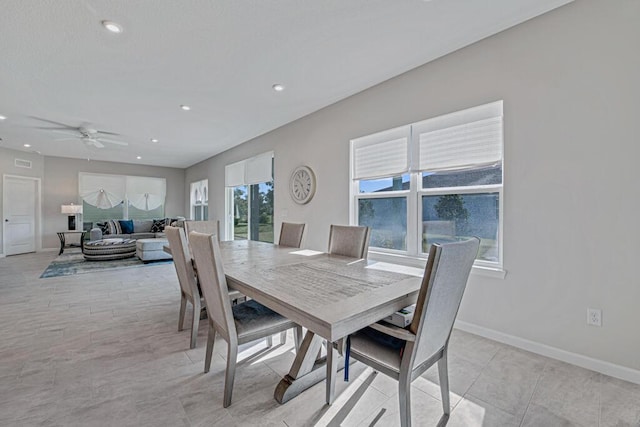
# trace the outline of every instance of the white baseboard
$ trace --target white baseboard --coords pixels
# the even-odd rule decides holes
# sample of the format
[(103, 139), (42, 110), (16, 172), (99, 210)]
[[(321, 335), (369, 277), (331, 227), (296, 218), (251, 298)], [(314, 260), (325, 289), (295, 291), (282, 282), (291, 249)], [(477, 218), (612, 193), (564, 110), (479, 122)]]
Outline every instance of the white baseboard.
[(467, 322), (456, 320), (454, 327), (460, 330), (484, 337), (525, 350), (594, 371), (637, 384), (640, 384), (640, 371), (597, 359), (560, 349), (483, 327)]

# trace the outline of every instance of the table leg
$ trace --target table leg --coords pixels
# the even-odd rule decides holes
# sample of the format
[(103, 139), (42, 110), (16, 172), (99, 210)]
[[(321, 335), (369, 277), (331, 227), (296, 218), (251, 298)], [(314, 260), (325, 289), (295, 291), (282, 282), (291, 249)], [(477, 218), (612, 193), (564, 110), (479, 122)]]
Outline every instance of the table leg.
[(65, 234), (63, 233), (57, 233), (58, 236), (60, 241), (60, 247), (59, 254), (57, 255), (61, 255), (64, 251), (65, 243)]
[[(307, 331), (294, 360), (290, 371), (278, 384), (274, 393), (274, 398), (280, 403), (284, 403), (316, 384), (327, 378), (327, 373), (330, 368), (334, 372), (344, 368), (344, 359), (337, 356), (337, 353), (329, 353), (333, 351), (333, 346), (329, 344), (327, 352), (330, 356), (318, 358), (317, 356), (321, 349), (324, 339), (310, 331)], [(329, 377), (330, 381), (335, 385), (336, 374)], [(329, 362), (329, 367), (324, 366)]]
[(326, 403), (330, 405), (333, 403), (335, 395), (335, 386), (337, 374), (338, 360), (338, 356), (337, 351), (334, 347), (332, 343), (327, 342), (327, 346), (326, 383)]

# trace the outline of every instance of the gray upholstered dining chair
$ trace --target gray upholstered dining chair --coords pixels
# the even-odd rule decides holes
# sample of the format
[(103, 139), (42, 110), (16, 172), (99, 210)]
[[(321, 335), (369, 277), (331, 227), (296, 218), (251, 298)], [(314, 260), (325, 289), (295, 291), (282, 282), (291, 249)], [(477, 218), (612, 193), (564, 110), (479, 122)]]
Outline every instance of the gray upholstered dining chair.
[(214, 234), (218, 236), (218, 241), (220, 241), (220, 222), (217, 220), (209, 220), (199, 221), (189, 220), (184, 222), (184, 227), (186, 232), (187, 240), (189, 239), (189, 233), (192, 231), (208, 234)]
[[(204, 306), (201, 300), (201, 294), (199, 286), (197, 273), (193, 263), (185, 232), (183, 228), (167, 226), (165, 232), (172, 254), (173, 260), (181, 290), (181, 301), (179, 319), (178, 330), (182, 332), (186, 313), (186, 306), (189, 301), (193, 307), (193, 315), (191, 329), (191, 333), (190, 348), (195, 348), (196, 344), (201, 310)], [(231, 291), (229, 294), (230, 300), (233, 301), (244, 298), (244, 295), (237, 291)]]
[(411, 412), (410, 393), (412, 381), (437, 362), (445, 419), (450, 413), (449, 388), (447, 366), (447, 355), (449, 339), (473, 263), (477, 255), (479, 244), (479, 238), (473, 238), (465, 241), (431, 246), (425, 271), (412, 322), (407, 329), (397, 327), (388, 324), (376, 323), (349, 336), (348, 355), (399, 381), (399, 399), (401, 426), (406, 427), (411, 426)]
[(285, 318), (254, 300), (251, 300), (232, 306), (229, 300), (227, 283), (223, 267), (219, 245), (215, 236), (191, 231), (189, 239), (197, 266), (201, 287), (209, 312), (209, 328), (204, 372), (209, 372), (215, 338), (218, 332), (228, 344), (223, 406), (228, 407), (231, 403), (238, 349), (239, 345), (263, 338), (268, 338), (274, 334), (294, 328), (297, 337), (301, 337), (302, 331), (300, 326)]
[(305, 223), (302, 224), (283, 222), (281, 227), (281, 231), (279, 241), (279, 246), (285, 246), (295, 248), (300, 248), (303, 235), (305, 227)]
[(178, 330), (182, 332), (186, 311), (187, 301), (191, 303), (193, 307), (193, 316), (191, 328), (191, 335), (190, 348), (195, 348), (201, 309), (201, 299), (197, 284), (196, 273), (195, 273), (189, 252), (184, 230), (178, 227), (166, 226), (165, 231), (173, 259), (181, 291), (181, 298)]
[(370, 233), (370, 228), (365, 226), (351, 226), (331, 225), (330, 229), (328, 251), (329, 254), (341, 255), (356, 258), (363, 259), (367, 259)]

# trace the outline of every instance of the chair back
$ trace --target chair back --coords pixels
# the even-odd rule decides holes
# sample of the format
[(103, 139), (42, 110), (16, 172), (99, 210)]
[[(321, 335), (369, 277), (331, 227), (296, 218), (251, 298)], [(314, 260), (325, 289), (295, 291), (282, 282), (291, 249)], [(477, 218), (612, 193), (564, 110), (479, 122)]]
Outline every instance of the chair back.
[(194, 221), (190, 220), (184, 222), (185, 232), (186, 230), (187, 239), (189, 239), (189, 234), (193, 231), (206, 234), (214, 234), (217, 236), (217, 240), (220, 241), (220, 224), (218, 220)]
[(329, 238), (328, 253), (356, 258), (365, 259), (367, 258), (369, 242), (370, 228), (365, 226), (349, 226), (331, 225)]
[(300, 224), (283, 222), (281, 227), (281, 231), (279, 241), (279, 246), (284, 246), (296, 248), (300, 248), (303, 235), (305, 227), (305, 224)]
[(172, 255), (181, 290), (185, 294), (193, 299), (201, 297), (197, 287), (196, 277), (188, 247), (184, 230), (178, 227), (166, 226), (165, 231)]
[(419, 293), (413, 320), (409, 328), (416, 336), (416, 340), (413, 346), (413, 366), (417, 367), (447, 345), (469, 276), (473, 264), (478, 252), (480, 240), (475, 237), (465, 241), (443, 244), (435, 244), (431, 246), (421, 288)]
[(189, 240), (198, 270), (200, 285), (207, 308), (208, 315), (215, 325), (217, 330), (227, 340), (237, 336), (229, 295), (226, 278), (224, 272), (218, 239), (212, 234), (205, 234), (192, 231), (189, 235)]

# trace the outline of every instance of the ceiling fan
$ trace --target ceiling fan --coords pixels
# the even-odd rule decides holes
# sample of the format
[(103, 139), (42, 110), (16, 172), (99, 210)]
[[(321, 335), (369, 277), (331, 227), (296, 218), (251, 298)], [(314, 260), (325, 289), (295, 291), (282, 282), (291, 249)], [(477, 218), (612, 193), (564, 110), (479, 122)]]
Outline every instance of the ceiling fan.
[(106, 143), (124, 146), (128, 146), (128, 142), (119, 141), (106, 138), (101, 135), (121, 136), (119, 134), (111, 132), (94, 129), (88, 125), (73, 126), (63, 123), (37, 117), (31, 117), (31, 118), (59, 126), (57, 127), (48, 126), (44, 127), (36, 127), (36, 129), (49, 130), (63, 135), (67, 135), (67, 137), (54, 139), (55, 141), (80, 140), (88, 146), (92, 146), (98, 148), (104, 148)]

